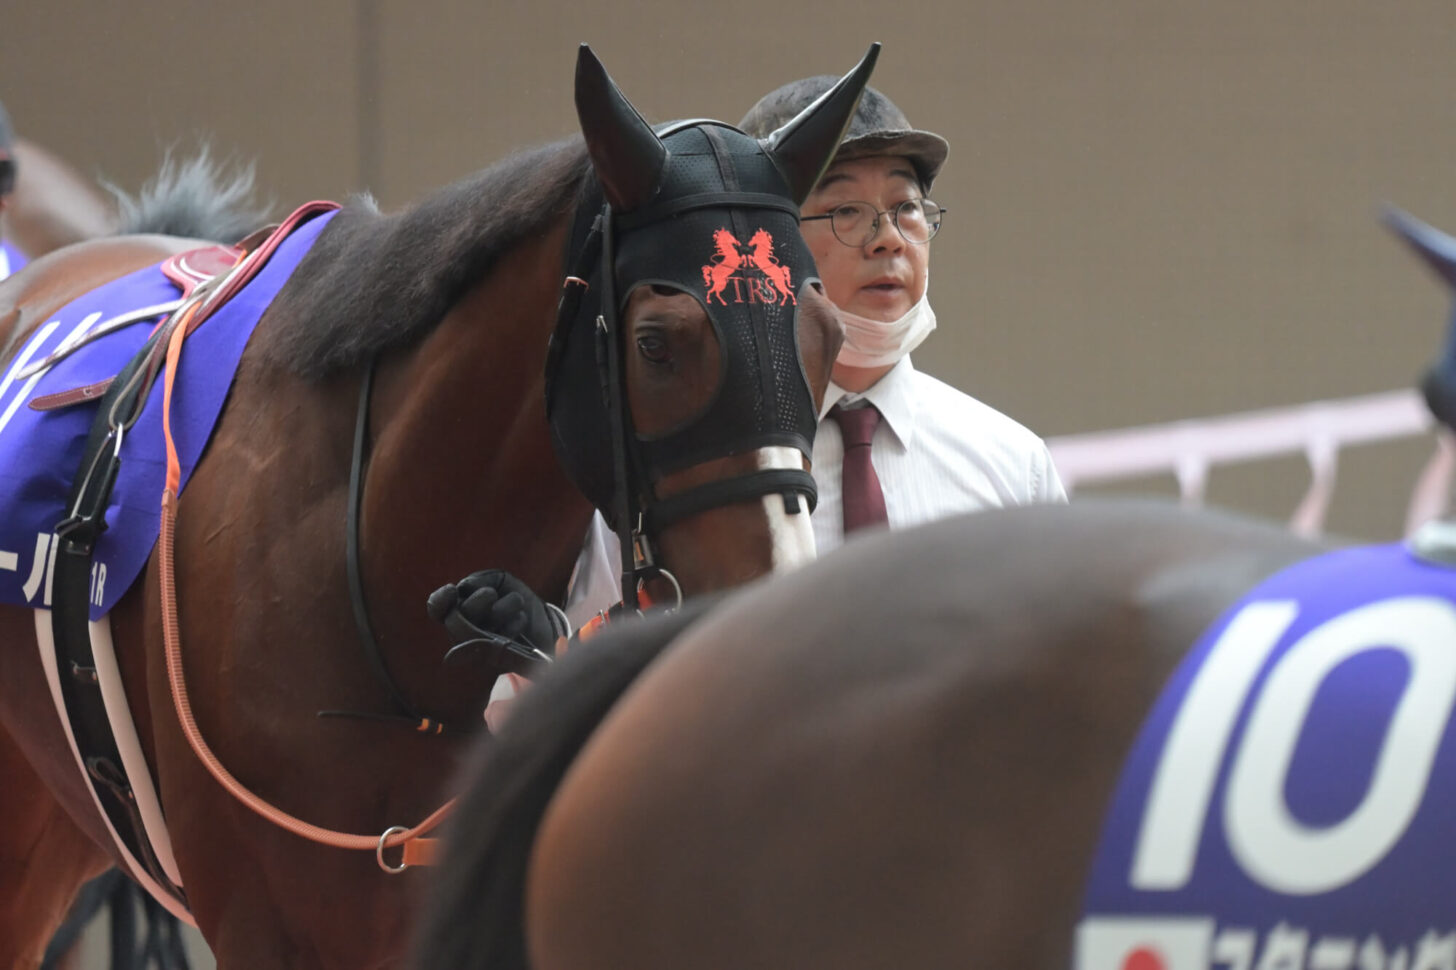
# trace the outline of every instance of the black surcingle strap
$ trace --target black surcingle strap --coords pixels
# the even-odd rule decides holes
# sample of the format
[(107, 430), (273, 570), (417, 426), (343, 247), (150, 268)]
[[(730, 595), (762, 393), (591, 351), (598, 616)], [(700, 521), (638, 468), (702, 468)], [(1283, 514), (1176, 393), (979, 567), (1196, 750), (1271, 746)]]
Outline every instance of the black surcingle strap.
[(68, 515), (55, 527), (51, 622), (59, 685), (67, 719), (91, 789), (122, 843), (157, 884), (186, 906), (185, 893), (166, 875), (144, 828), (137, 802), (106, 712), (90, 636), (89, 616), (95, 544), (107, 527), (105, 513), (119, 472), (121, 443), (126, 429), (133, 423), (151, 387), (152, 363), (172, 329), (160, 326), (109, 386), (101, 399), (67, 503)]

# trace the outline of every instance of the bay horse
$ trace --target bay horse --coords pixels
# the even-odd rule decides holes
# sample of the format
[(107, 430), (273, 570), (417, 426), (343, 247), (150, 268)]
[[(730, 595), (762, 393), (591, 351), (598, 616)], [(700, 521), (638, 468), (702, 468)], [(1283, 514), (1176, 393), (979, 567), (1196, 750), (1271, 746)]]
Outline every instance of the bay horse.
[(17, 138), (13, 147), (15, 174), (14, 192), (6, 201), (0, 234), (15, 244), (30, 258), (37, 258), (70, 244), (111, 234), (116, 231), (118, 216), (114, 206), (97, 186), (61, 157), (44, 147), (22, 138)]
[(17, 271), (28, 261), (73, 243), (114, 233), (118, 214), (100, 190), (66, 161), (44, 147), (13, 135), (4, 105), (0, 103), (0, 280)]
[[(68, 584), (55, 558), (72, 556), (73, 517), (0, 563), (0, 799), (0, 966), (32, 967), (79, 883), (115, 860), (198, 925), (222, 967), (364, 968), (397, 966), (427, 874), (394, 861), (412, 846), (474, 735), (497, 670), (484, 664), (441, 669), (447, 641), (425, 612), (427, 593), (479, 561), (499, 562), (559, 600), (596, 504), (624, 537), (624, 599), (633, 604), (638, 587), (674, 583), (691, 596), (797, 564), (813, 540), (800, 500), (813, 498), (806, 457), (840, 334), (797, 229), (797, 208), (832, 157), (874, 63), (877, 44), (831, 93), (762, 143), (716, 121), (649, 127), (584, 46), (577, 61), (576, 100), (584, 137), (523, 153), (389, 217), (368, 204), (305, 207), (284, 225), (298, 230), (206, 256), (229, 264), (137, 344), (167, 349), (166, 366), (149, 357), (104, 392), (159, 374), (131, 428), (103, 406), (104, 447), (86, 448), (88, 416), (64, 456), (69, 468), (116, 453), (140, 475), (167, 465), (159, 538), (118, 592), (120, 552), (107, 573), (100, 543), (129, 522), (130, 506), (105, 505), (112, 531), (97, 542), (79, 618), (38, 608)], [(34, 262), (0, 290), (0, 415), (14, 416), (22, 400), (56, 421), (94, 391), (65, 380), (85, 365), (79, 337), (37, 363), (45, 333), (100, 285), (137, 274), (151, 281), (159, 259), (196, 252), (199, 240), (134, 235), (85, 243)], [(102, 605), (144, 769), (120, 786), (112, 760), (87, 758), (89, 785), (50, 697), (103, 689), (106, 625), (88, 606)], [(718, 226), (743, 236), (767, 226), (798, 278), (797, 300), (708, 309), (699, 281)], [(189, 392), (177, 378), (215, 347), (228, 312), (267, 279), (276, 286), (241, 354), (212, 433), (194, 436), (169, 417)], [(171, 848), (126, 853), (111, 836), (142, 806), (149, 778)], [(47, 677), (44, 642), (68, 637), (78, 622), (97, 658)], [(221, 298), (251, 260), (259, 274), (228, 303)], [(151, 457), (142, 427), (167, 434), (165, 460)], [(84, 498), (108, 477), (101, 472), (76, 486)], [(60, 482), (55, 522), (71, 507)], [(271, 272), (287, 251), (298, 266)]]
[[(490, 748), (477, 751), (450, 836), (452, 865), (438, 883), (416, 951), (417, 967), (579, 969), (590, 967), (679, 968), (1073, 967), (1095, 970), (1450, 967), (1456, 960), (1456, 721), (1456, 521), (1434, 522), (1405, 545), (1345, 548), (1299, 538), (1273, 523), (1152, 503), (1083, 500), (1073, 504), (982, 512), (853, 542), (806, 567), (606, 635), (566, 655), (519, 703)], [(1451, 344), (1423, 388), (1435, 414), (1456, 428), (1456, 316)], [(1456, 241), (1405, 234), (1456, 285)]]

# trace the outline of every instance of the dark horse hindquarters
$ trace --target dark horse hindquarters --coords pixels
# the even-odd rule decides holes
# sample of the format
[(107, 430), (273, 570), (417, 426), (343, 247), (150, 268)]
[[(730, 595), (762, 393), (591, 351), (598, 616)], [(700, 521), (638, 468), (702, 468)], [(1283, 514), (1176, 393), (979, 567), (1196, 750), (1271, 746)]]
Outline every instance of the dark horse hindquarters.
[[(1065, 963), (1093, 835), (1128, 743), (1183, 649), (1239, 594), (1271, 571), (1318, 549), (1277, 529), (1226, 517), (1192, 516), (1156, 507), (1086, 505), (977, 514), (853, 545), (789, 576), (728, 597), (695, 616), (622, 631), (573, 655), (520, 702), (496, 745), (477, 749), (470, 799), (501, 795), (480, 826), (456, 833), (453, 871), (439, 887), (417, 965), (577, 967), (854, 967), (958, 965), (967, 961), (1032, 966)], [(618, 709), (611, 706), (641, 667), (646, 669)], [(501, 904), (482, 914), (476, 892)], [(675, 650), (653, 663), (671, 636)]]

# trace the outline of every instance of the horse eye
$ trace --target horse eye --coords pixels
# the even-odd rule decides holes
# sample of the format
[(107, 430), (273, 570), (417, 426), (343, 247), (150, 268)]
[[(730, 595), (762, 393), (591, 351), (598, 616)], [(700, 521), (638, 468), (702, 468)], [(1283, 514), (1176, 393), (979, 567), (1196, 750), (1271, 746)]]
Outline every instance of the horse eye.
[(671, 358), (670, 348), (666, 340), (662, 336), (648, 334), (638, 337), (636, 341), (639, 353), (650, 362), (660, 364), (668, 362)]

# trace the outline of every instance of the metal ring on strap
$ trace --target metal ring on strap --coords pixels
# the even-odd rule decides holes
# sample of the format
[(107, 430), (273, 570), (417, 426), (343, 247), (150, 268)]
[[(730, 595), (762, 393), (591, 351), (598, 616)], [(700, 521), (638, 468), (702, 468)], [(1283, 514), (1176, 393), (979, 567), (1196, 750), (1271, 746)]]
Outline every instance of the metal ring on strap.
[(671, 613), (676, 611), (681, 608), (684, 602), (684, 597), (681, 585), (673, 573), (666, 569), (658, 567), (656, 571), (659, 576), (663, 577), (669, 581), (674, 591), (675, 599), (675, 603), (671, 606), (666, 608), (667, 612)]
[(554, 603), (546, 602), (545, 606), (548, 612), (552, 617), (553, 625), (560, 636), (564, 636), (568, 641), (572, 637), (573, 631), (570, 621), (565, 612)]
[(402, 860), (398, 867), (389, 865), (384, 858), (387, 839), (396, 834), (408, 832), (408, 827), (396, 825), (386, 829), (379, 838), (376, 850), (376, 860), (381, 869), (388, 873), (395, 874), (401, 873), (410, 867)]

